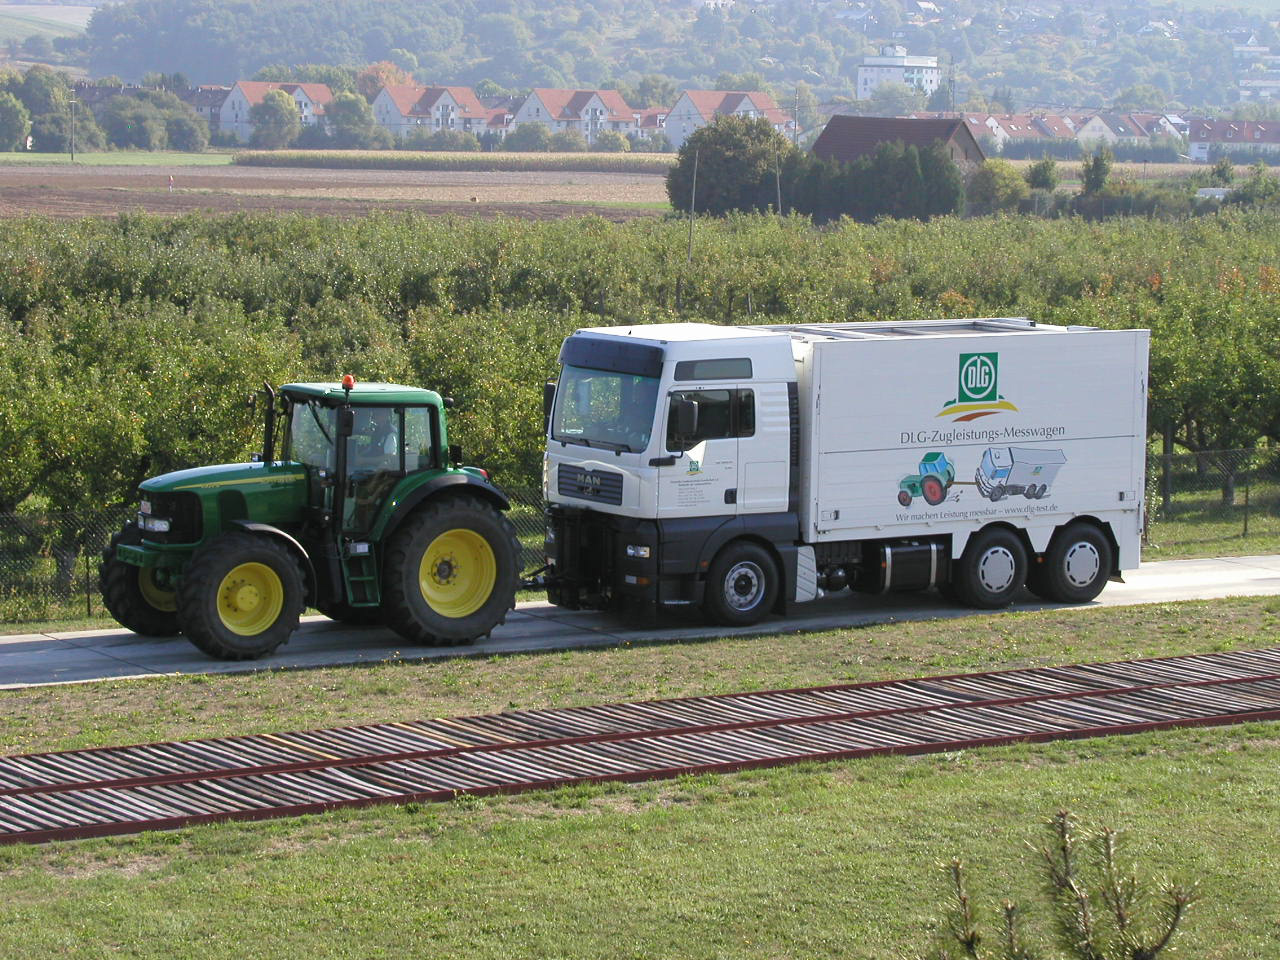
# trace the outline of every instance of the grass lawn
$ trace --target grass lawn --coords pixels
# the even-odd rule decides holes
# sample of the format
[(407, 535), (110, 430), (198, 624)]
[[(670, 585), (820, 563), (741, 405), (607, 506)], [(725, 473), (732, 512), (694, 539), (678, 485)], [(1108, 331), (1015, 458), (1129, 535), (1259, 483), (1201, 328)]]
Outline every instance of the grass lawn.
[[(1205, 899), (1192, 912), (1180, 955), (1201, 958), (1272, 958), (1280, 932), (1280, 844), (1275, 829), (1280, 724), (1255, 725), (800, 767), (627, 786), (613, 785), (444, 804), (380, 808), (266, 823), (223, 825), (146, 836), (0, 849), (0, 956), (263, 957), (897, 957), (925, 947), (944, 892), (935, 862), (961, 853), (972, 866), (974, 891), (988, 906), (1006, 894), (1027, 901), (1039, 884), (1023, 840), (1039, 840), (1038, 822), (1067, 805), (1091, 823), (1129, 827), (1129, 849), (1146, 873), (1201, 881)], [(465, 661), (229, 676), (165, 678), (0, 693), (0, 745), (8, 752), (543, 706), (858, 680), (1006, 666), (1264, 646), (1280, 641), (1280, 599), (1235, 599), (1120, 609), (1012, 614), (817, 633)]]
[[(164, 151), (142, 151), (123, 150), (99, 153), (76, 153), (76, 166), (217, 166), (231, 164), (232, 153), (207, 152), (191, 153)], [(24, 152), (20, 153), (0, 153), (0, 164), (25, 165), (65, 165), (71, 163), (69, 154)]]

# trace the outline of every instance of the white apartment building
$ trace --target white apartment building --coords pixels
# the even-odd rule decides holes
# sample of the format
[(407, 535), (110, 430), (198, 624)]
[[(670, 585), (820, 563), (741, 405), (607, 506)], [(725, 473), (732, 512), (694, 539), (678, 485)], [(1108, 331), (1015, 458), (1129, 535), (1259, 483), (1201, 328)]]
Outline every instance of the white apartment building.
[(942, 78), (942, 72), (936, 56), (909, 56), (905, 47), (898, 45), (888, 45), (881, 48), (880, 56), (866, 57), (857, 69), (856, 88), (857, 99), (869, 99), (878, 87), (886, 83), (904, 84), (916, 88), (928, 96), (939, 88)]

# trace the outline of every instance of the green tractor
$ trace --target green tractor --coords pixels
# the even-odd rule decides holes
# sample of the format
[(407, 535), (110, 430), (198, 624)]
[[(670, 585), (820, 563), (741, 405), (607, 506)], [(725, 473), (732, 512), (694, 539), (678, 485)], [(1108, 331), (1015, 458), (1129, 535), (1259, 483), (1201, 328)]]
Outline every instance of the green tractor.
[(944, 453), (935, 451), (924, 454), (918, 466), (918, 473), (903, 478), (900, 482), (897, 501), (904, 507), (910, 506), (914, 497), (920, 496), (931, 506), (937, 506), (945, 500), (948, 491), (955, 479), (954, 467)]
[(144, 636), (186, 635), (202, 652), (232, 661), (271, 653), (290, 636), (308, 604), (340, 622), (385, 625), (416, 644), (462, 644), (486, 635), (513, 609), (520, 573), (520, 547), (508, 517), (509, 501), (480, 468), (459, 465), (461, 450), (448, 442), (444, 400), (434, 391), (391, 384), (357, 384), (349, 375), (340, 383), (296, 383), (274, 390), (267, 384), (264, 451), (250, 463), (216, 465), (168, 473), (141, 483), (138, 517), (113, 538), (99, 569), (104, 606), (124, 626)]

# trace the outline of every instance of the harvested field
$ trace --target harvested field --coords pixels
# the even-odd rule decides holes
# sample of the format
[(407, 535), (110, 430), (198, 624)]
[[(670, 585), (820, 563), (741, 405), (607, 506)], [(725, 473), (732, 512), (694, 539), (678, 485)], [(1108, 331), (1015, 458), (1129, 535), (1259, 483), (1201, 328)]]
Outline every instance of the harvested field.
[(666, 207), (664, 178), (654, 175), (570, 172), (498, 172), (333, 170), (286, 168), (143, 166), (90, 167), (51, 164), (0, 167), (0, 217), (43, 215), (65, 217), (110, 215), (133, 211), (167, 214), (272, 210), (359, 216), (375, 210), (407, 210), (444, 215), (455, 214), (488, 217), (503, 215), (543, 219), (596, 213), (614, 221), (661, 214)]

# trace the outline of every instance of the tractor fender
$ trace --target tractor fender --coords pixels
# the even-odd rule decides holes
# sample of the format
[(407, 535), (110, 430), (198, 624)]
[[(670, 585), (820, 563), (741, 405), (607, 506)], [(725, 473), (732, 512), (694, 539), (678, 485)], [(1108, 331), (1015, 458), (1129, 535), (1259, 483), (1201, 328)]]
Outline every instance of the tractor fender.
[(483, 478), (467, 472), (460, 471), (440, 475), (416, 488), (395, 506), (392, 512), (379, 523), (373, 532), (375, 539), (384, 541), (391, 536), (401, 523), (420, 505), (446, 491), (468, 493), (488, 502), (502, 512), (510, 509), (510, 500), (499, 488)]
[(308, 599), (313, 599), (317, 588), (317, 579), (313, 561), (308, 553), (295, 537), (277, 527), (268, 524), (240, 519), (231, 521), (231, 525), (252, 533), (272, 537), (281, 541), (302, 561), (305, 570)]

